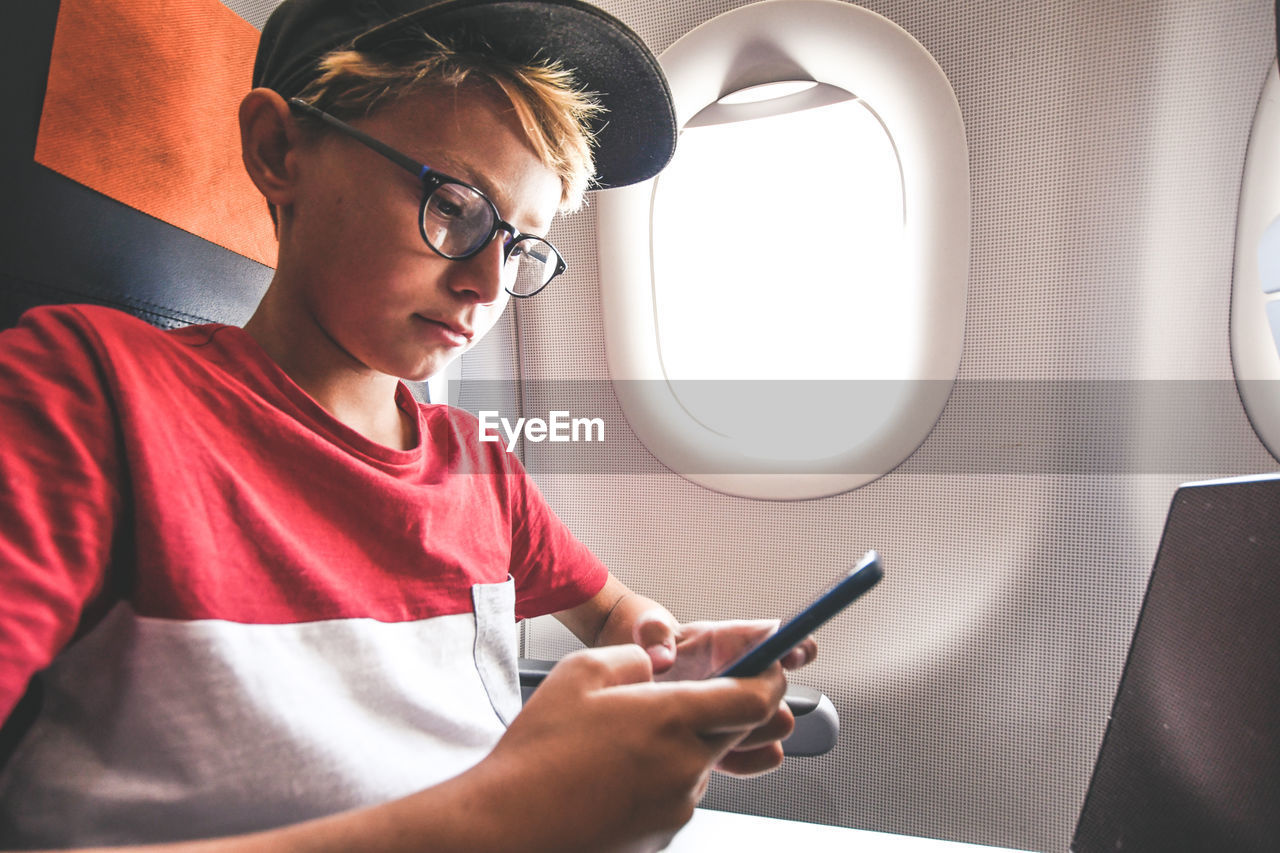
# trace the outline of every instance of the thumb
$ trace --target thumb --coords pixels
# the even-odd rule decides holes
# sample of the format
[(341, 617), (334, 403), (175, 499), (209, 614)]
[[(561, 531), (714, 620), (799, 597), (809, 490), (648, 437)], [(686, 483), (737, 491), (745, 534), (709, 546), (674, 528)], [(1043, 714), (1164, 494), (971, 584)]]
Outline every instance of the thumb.
[(620, 685), (652, 681), (653, 670), (649, 657), (635, 645), (617, 645), (575, 651), (565, 657), (553, 667), (547, 678), (547, 683), (554, 681), (573, 685), (583, 693)]
[(654, 609), (643, 613), (634, 621), (632, 632), (635, 643), (644, 649), (652, 664), (653, 672), (658, 673), (664, 672), (674, 664), (676, 653), (676, 642), (677, 626), (673, 624), (669, 615), (663, 610)]

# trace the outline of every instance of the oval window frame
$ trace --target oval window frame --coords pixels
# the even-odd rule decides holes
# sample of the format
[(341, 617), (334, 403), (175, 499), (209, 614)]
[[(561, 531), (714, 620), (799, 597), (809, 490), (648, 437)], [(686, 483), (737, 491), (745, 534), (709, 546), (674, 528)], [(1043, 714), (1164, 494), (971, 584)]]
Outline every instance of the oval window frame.
[(1280, 217), (1280, 129), (1280, 65), (1273, 61), (1264, 84), (1252, 127), (1245, 161), (1238, 217), (1233, 277), (1230, 334), (1233, 371), (1243, 407), (1257, 436), (1274, 458), (1280, 460), (1280, 354), (1280, 342), (1272, 332), (1267, 310), (1280, 310), (1280, 292), (1268, 293), (1264, 288), (1275, 284), (1263, 282), (1259, 251), (1268, 230)]
[(944, 408), (958, 369), (963, 344), (970, 234), (968, 155), (959, 103), (941, 67), (909, 33), (879, 14), (835, 0), (768, 0), (726, 12), (689, 32), (658, 57), (670, 81), (678, 127), (726, 94), (759, 84), (807, 78), (850, 91), (873, 107), (890, 134), (902, 163), (906, 215), (906, 256), (917, 261), (912, 271), (925, 294), (924, 342), (918, 375), (893, 395), (898, 405), (871, 438), (818, 459), (746, 457), (733, 440), (702, 425), (681, 406), (662, 368), (655, 313), (650, 221), (655, 181), (599, 193), (595, 202), (606, 361), (620, 407), (637, 437), (663, 464), (687, 480), (725, 494), (753, 498), (790, 500), (826, 497), (853, 489), (887, 474), (921, 445)]

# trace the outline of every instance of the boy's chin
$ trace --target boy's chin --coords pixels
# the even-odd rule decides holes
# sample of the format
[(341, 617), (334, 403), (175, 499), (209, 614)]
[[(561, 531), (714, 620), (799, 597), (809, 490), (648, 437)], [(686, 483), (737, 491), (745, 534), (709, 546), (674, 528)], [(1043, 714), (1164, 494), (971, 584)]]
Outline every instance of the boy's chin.
[(399, 378), (405, 381), (414, 382), (424, 382), (441, 373), (454, 361), (460, 356), (461, 351), (450, 356), (432, 361), (400, 374)]

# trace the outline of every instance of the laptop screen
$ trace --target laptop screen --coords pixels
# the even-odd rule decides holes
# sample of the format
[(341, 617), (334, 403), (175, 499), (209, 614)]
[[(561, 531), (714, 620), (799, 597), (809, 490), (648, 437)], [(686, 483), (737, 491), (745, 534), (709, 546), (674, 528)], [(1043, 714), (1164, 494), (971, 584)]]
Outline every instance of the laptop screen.
[(1072, 845), (1076, 853), (1128, 851), (1280, 851), (1280, 475), (1185, 485), (1176, 491), (1111, 716)]

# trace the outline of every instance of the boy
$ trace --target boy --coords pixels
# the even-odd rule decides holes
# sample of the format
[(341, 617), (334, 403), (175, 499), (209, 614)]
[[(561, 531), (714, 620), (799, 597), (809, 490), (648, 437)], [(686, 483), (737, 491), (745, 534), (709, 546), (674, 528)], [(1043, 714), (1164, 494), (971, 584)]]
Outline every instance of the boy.
[[(743, 775), (775, 768), (792, 719), (779, 705), (783, 681), (778, 668), (758, 679), (649, 683), (653, 673), (696, 680), (713, 672), (759, 635), (758, 624), (677, 624), (666, 610), (617, 582), (553, 515), (519, 466), (497, 445), (479, 442), (473, 418), (413, 402), (398, 378), (424, 379), (476, 342), (498, 319), (510, 295), (533, 296), (565, 267), (544, 236), (556, 211), (577, 205), (592, 173), (590, 135), (597, 133), (600, 183), (616, 186), (652, 177), (675, 145), (669, 97), (654, 58), (622, 23), (580, 2), (285, 0), (265, 27), (251, 90), (240, 107), (244, 165), (272, 209), (280, 245), (278, 272), (247, 327), (199, 326), (164, 334), (118, 312), (82, 307), (35, 310), (0, 340), (3, 505), (0, 509), (0, 715), (16, 745), (0, 774), (0, 831), (6, 846), (224, 839), (194, 846), (234, 849), (602, 849), (659, 846), (687, 819), (713, 765)], [(514, 619), (553, 612), (586, 644), (607, 647), (567, 658), (517, 717)], [(799, 666), (815, 653), (811, 642), (789, 661)]]

